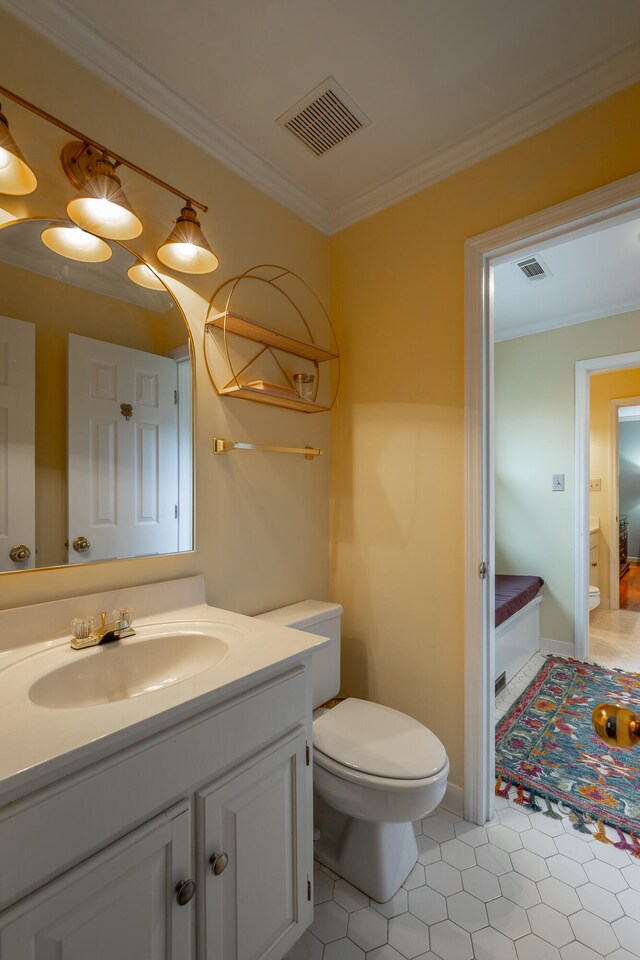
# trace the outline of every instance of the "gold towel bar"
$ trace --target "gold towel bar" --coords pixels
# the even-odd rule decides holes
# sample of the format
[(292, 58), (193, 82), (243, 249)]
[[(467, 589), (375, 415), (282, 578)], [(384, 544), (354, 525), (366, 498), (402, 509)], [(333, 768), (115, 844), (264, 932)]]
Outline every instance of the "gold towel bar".
[(223, 454), (237, 449), (242, 450), (250, 450), (262, 452), (272, 452), (304, 455), (306, 460), (313, 460), (315, 457), (323, 455), (323, 450), (307, 446), (302, 448), (298, 447), (290, 447), (237, 442), (222, 438), (213, 438), (213, 454)]

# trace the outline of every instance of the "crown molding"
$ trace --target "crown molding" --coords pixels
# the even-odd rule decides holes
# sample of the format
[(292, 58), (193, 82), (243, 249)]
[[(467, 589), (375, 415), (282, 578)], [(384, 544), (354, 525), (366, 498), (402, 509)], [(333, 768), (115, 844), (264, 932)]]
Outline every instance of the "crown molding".
[(329, 228), (329, 209), (274, 166), (266, 161), (188, 100), (174, 90), (59, 0), (0, 0), (0, 6), (29, 27), (36, 30), (49, 41), (90, 71), (117, 89), (148, 112), (202, 148), (210, 155), (254, 186), (326, 234)]
[(575, 77), (499, 120), (486, 126), (448, 148), (332, 210), (325, 204), (255, 152), (151, 72), (59, 0), (0, 0), (0, 6), (92, 72), (113, 86), (148, 112), (196, 144), (228, 168), (325, 234), (334, 234), (548, 127), (566, 117), (640, 80), (640, 43), (636, 43), (609, 58), (596, 62)]
[(608, 58), (594, 64), (569, 81), (551, 90), (498, 121), (488, 125), (441, 152), (342, 205), (331, 212), (329, 233), (333, 234), (402, 200), (536, 133), (640, 80), (640, 41)]
[(636, 312), (640, 306), (637, 297), (628, 299), (608, 308), (578, 312), (561, 318), (554, 318), (547, 321), (532, 321), (520, 324), (501, 331), (496, 330), (494, 336), (494, 342), (504, 342), (540, 333), (550, 332), (557, 329), (602, 319), (606, 319), (627, 313)]

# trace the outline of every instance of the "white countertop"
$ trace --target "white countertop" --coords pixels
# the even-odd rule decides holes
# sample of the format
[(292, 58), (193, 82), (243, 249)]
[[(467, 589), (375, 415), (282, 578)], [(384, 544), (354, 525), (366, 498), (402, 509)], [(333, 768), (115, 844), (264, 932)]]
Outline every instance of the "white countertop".
[[(2, 634), (5, 649), (0, 649), (0, 727), (3, 732), (0, 748), (0, 805), (183, 720), (257, 684), (272, 675), (304, 660), (313, 649), (328, 643), (324, 638), (199, 603), (136, 618), (133, 626), (142, 638), (157, 627), (164, 629), (171, 623), (199, 622), (229, 647), (223, 659), (193, 676), (137, 696), (74, 708), (52, 708), (35, 704), (28, 693), (35, 681), (60, 667), (78, 662), (78, 658), (102, 657), (108, 665), (109, 645), (76, 651), (69, 646), (70, 635), (43, 642), (41, 628), (35, 630), (39, 639), (29, 645), (23, 635), (12, 649), (8, 643), (6, 629)], [(34, 623), (45, 623), (46, 603), (34, 608)], [(0, 611), (0, 630), (10, 622), (15, 611)], [(137, 642), (135, 637), (117, 642), (123, 644)], [(28, 624), (28, 608), (20, 613)], [(89, 598), (81, 598), (86, 610)]]

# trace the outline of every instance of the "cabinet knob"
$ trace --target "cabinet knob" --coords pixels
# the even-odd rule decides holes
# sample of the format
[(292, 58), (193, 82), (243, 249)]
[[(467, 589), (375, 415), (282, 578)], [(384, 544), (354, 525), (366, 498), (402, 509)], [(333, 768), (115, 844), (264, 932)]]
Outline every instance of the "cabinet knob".
[(176, 887), (176, 898), (178, 905), (182, 906), (188, 904), (194, 896), (196, 889), (196, 884), (194, 880), (188, 879), (178, 883)]
[(229, 858), (227, 854), (223, 852), (219, 853), (213, 853), (210, 858), (210, 862), (213, 875), (217, 876), (223, 873), (228, 864)]

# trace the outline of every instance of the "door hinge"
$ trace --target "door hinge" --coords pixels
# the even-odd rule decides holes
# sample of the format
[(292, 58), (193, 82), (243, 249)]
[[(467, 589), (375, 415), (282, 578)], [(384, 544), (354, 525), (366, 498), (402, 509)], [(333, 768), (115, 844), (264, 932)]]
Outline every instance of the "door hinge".
[(307, 900), (311, 902), (311, 882), (309, 878), (307, 878)]
[(309, 766), (310, 764), (310, 749), (308, 744), (307, 743), (305, 749), (306, 765)]
[(174, 389), (174, 404), (177, 404), (178, 402), (178, 393), (177, 389)]
[(479, 577), (483, 580), (487, 578), (488, 570), (488, 566), (486, 562), (482, 561), (479, 566)]

